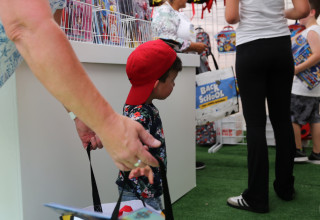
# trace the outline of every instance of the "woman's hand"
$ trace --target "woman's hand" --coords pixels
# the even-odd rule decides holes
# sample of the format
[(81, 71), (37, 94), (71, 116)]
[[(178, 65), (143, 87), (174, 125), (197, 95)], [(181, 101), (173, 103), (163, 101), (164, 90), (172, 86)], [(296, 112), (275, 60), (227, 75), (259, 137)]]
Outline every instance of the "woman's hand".
[(120, 170), (128, 171), (137, 167), (133, 166), (140, 160), (141, 162), (139, 167), (144, 167), (148, 165), (155, 167), (157, 167), (158, 163), (156, 159), (147, 151), (148, 147), (159, 147), (161, 144), (161, 142), (155, 139), (144, 129), (142, 125), (138, 123), (127, 117), (115, 113), (107, 119), (106, 119), (104, 127), (102, 131), (97, 133), (101, 140), (103, 145), (106, 149), (114, 161), (117, 166)]
[(208, 48), (209, 47), (205, 44), (200, 42), (191, 42), (190, 46), (184, 51), (186, 52), (190, 51), (194, 51), (200, 54)]
[(85, 149), (88, 145), (90, 141), (91, 143), (91, 149), (94, 150), (98, 148), (100, 149), (104, 147), (103, 146), (100, 139), (95, 133), (94, 131), (93, 131), (85, 124), (78, 118), (77, 118), (74, 120), (76, 128), (77, 131), (83, 146)]
[(201, 42), (197, 42), (196, 45), (196, 52), (198, 52), (200, 54), (208, 48), (209, 47), (205, 44)]

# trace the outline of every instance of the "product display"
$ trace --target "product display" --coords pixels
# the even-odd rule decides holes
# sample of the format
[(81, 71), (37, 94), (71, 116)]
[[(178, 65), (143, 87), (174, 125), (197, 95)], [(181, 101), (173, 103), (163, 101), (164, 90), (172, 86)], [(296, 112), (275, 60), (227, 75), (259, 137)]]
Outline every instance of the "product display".
[(66, 34), (70, 40), (84, 41), (88, 42), (92, 42), (93, 38), (92, 31), (92, 13), (91, 0), (67, 0), (66, 6), (63, 10), (62, 19), (62, 27), (65, 31)]
[(151, 11), (148, 0), (67, 0), (66, 6), (63, 10), (61, 29), (62, 27), (69, 40), (90, 42), (98, 44), (102, 44), (125, 47), (136, 47), (141, 44), (152, 39), (151, 28)]
[[(312, 53), (311, 49), (308, 43), (306, 38), (305, 38), (301, 35), (297, 36), (292, 42), (292, 50), (294, 58), (295, 64), (296, 65), (298, 65), (302, 63), (308, 59), (308, 58)], [(297, 74), (296, 76), (306, 85), (308, 89), (312, 89), (318, 85), (320, 80), (320, 63), (318, 63), (318, 64), (304, 71)]]
[(238, 96), (237, 91), (234, 73), (232, 68), (224, 68), (226, 69), (216, 70), (212, 71), (203, 73), (196, 75), (196, 121), (197, 125), (203, 125), (209, 122), (215, 121), (225, 117), (232, 114), (239, 112)]
[(293, 37), (298, 34), (302, 32), (304, 29), (305, 31), (305, 27), (296, 22), (297, 23), (288, 26), (291, 33), (291, 37)]
[(217, 48), (219, 53), (223, 53), (234, 52), (236, 51), (236, 33), (233, 28), (232, 26), (225, 26), (222, 31), (219, 32), (216, 37), (217, 43)]

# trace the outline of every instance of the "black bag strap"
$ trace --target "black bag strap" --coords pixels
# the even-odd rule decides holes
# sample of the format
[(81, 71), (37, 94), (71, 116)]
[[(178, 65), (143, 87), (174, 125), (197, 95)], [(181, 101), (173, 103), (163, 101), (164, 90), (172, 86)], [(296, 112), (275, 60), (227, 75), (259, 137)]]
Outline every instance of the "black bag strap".
[[(155, 157), (159, 163), (161, 176), (162, 180), (162, 184), (164, 197), (164, 201), (165, 209), (164, 211), (166, 220), (174, 220), (171, 201), (169, 190), (166, 173), (166, 169), (164, 164), (160, 158), (159, 157)], [(111, 220), (117, 220), (118, 218), (121, 201), (122, 196), (123, 192), (123, 188), (122, 190), (119, 197), (119, 198), (112, 214), (112, 216)], [(127, 175), (123, 176), (129, 181), (128, 177)]]
[(219, 68), (218, 64), (215, 58), (213, 52), (212, 54), (211, 48), (209, 48), (209, 52), (212, 57), (216, 70), (220, 69)]
[(158, 162), (160, 167), (160, 171), (162, 179), (162, 183), (164, 200), (165, 209), (164, 211), (165, 215), (165, 219), (168, 220), (174, 220), (172, 206), (169, 190), (167, 178), (165, 165), (159, 157), (154, 157), (156, 158)]
[(96, 182), (92, 167), (91, 161), (91, 157), (90, 153), (91, 149), (91, 142), (89, 142), (89, 143), (86, 150), (87, 150), (87, 152), (90, 164), (91, 174), (91, 178), (92, 194), (94, 207), (94, 211), (99, 212), (103, 212), (101, 204), (101, 200), (100, 199)]

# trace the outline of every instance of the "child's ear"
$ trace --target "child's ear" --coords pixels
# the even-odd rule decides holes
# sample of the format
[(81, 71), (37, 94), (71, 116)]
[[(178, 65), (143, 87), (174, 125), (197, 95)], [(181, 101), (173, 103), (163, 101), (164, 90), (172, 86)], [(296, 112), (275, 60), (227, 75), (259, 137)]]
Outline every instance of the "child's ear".
[(154, 88), (156, 88), (159, 83), (159, 80), (157, 80), (154, 85)]

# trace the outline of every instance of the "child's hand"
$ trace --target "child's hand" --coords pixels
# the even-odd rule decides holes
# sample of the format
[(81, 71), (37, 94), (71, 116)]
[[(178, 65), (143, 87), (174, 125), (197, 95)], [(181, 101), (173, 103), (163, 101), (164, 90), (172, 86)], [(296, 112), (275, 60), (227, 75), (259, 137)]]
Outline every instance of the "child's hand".
[(143, 168), (141, 168), (139, 167), (132, 170), (131, 171), (129, 175), (129, 179), (136, 177), (143, 176), (144, 176), (148, 177), (149, 183), (152, 184), (153, 184), (153, 173), (151, 167), (147, 165)]
[(301, 68), (300, 70), (299, 66), (295, 66), (295, 69), (294, 74), (296, 75), (301, 72)]

